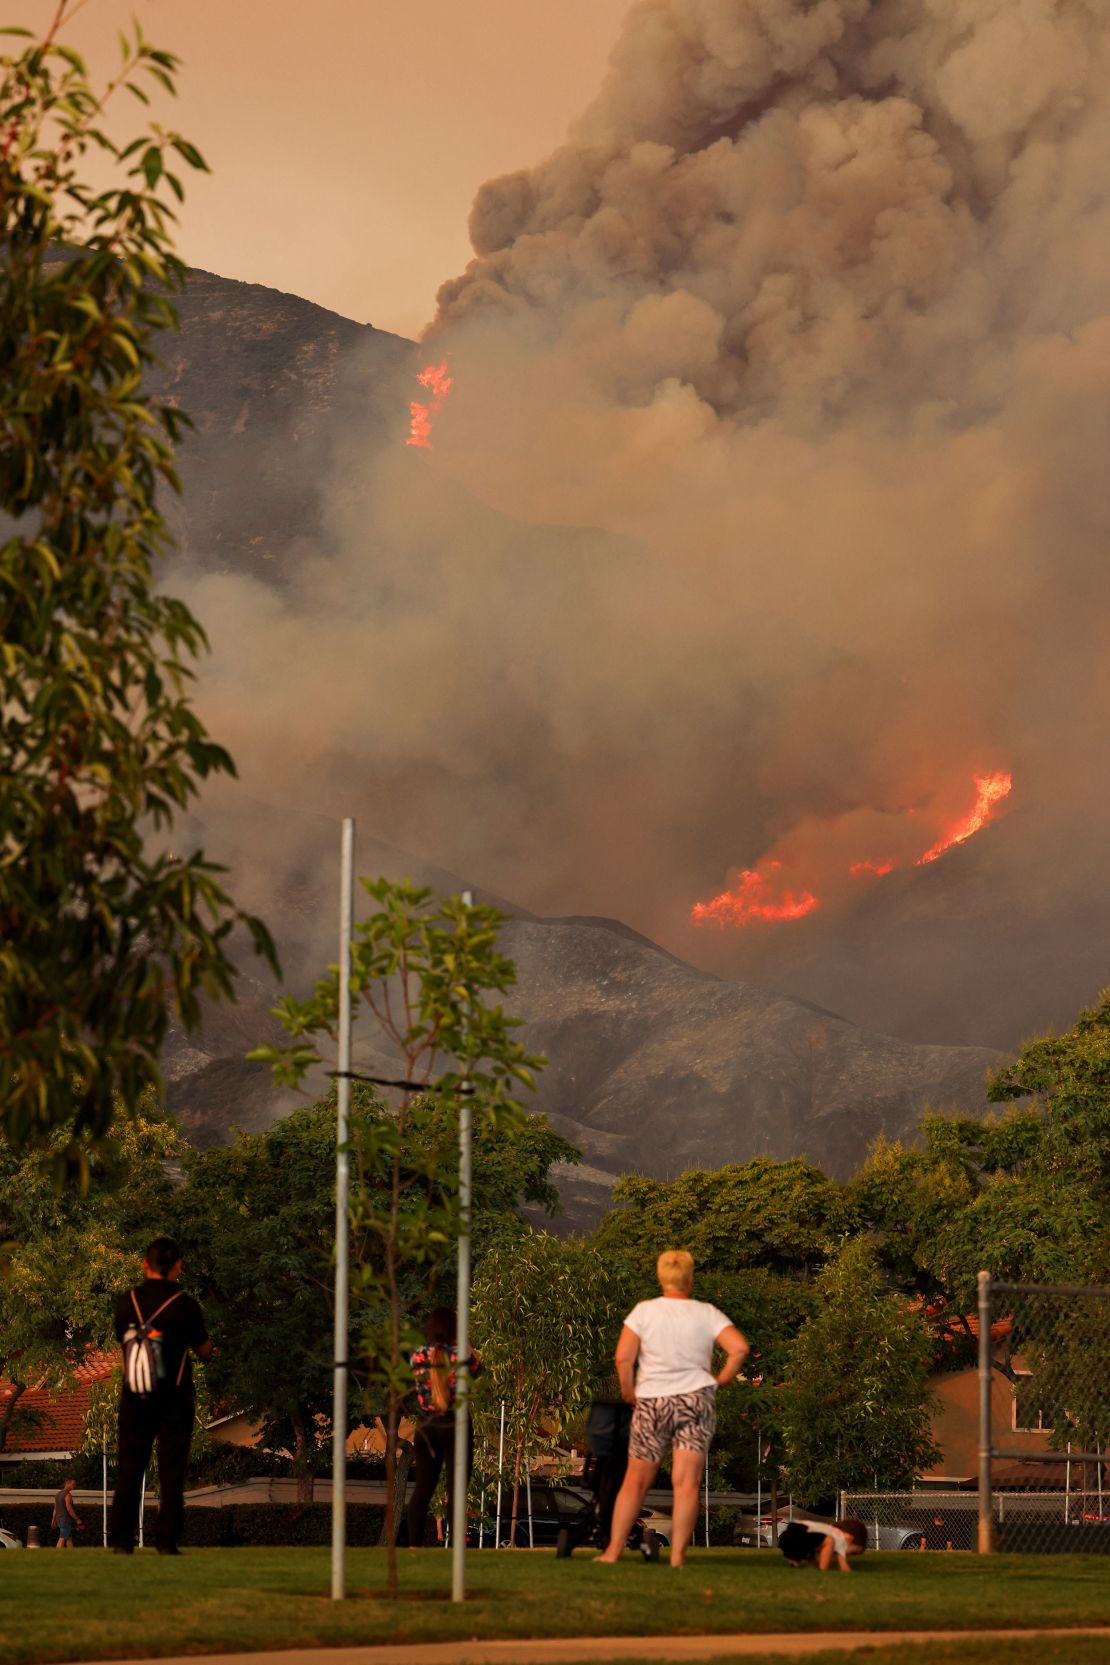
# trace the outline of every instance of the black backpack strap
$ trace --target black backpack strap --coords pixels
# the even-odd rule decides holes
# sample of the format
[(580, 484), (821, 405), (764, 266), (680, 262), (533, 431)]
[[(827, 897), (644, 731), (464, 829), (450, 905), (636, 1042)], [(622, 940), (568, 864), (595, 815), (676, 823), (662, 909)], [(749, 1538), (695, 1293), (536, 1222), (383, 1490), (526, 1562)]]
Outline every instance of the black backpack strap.
[(171, 1304), (183, 1294), (183, 1290), (177, 1289), (168, 1299), (159, 1306), (146, 1322), (151, 1325), (166, 1309)]
[(145, 1332), (149, 1327), (183, 1292), (180, 1288), (176, 1291), (151, 1314), (149, 1318), (144, 1319), (139, 1306), (135, 1289), (131, 1289), (130, 1294), (140, 1328)]

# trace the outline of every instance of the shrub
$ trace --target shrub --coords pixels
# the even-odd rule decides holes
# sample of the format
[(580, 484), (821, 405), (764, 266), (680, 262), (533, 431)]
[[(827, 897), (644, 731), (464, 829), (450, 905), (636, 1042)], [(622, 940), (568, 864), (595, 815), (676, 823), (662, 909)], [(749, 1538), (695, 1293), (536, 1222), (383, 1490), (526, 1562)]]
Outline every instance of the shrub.
[(60, 1490), (65, 1478), (74, 1477), (80, 1489), (99, 1489), (102, 1482), (102, 1459), (99, 1454), (91, 1455), (77, 1455), (69, 1459), (42, 1461), (25, 1460), (13, 1466), (0, 1468), (0, 1487), (47, 1488), (53, 1491)]
[[(331, 1542), (331, 1505), (313, 1504), (302, 1508), (272, 1504), (246, 1504), (222, 1507), (186, 1507), (183, 1543), (196, 1547), (283, 1546), (326, 1546)], [(38, 1525), (44, 1547), (53, 1544), (56, 1535), (50, 1529), (51, 1503), (0, 1504), (0, 1523), (26, 1543), (27, 1527)], [(376, 1546), (381, 1534), (385, 1510), (374, 1505), (353, 1504), (347, 1510), (347, 1544), (356, 1547)], [(78, 1512), (87, 1529), (80, 1541), (96, 1547), (102, 1540), (101, 1509), (78, 1505)], [(144, 1533), (147, 1544), (153, 1543), (157, 1516), (156, 1508), (145, 1510)]]

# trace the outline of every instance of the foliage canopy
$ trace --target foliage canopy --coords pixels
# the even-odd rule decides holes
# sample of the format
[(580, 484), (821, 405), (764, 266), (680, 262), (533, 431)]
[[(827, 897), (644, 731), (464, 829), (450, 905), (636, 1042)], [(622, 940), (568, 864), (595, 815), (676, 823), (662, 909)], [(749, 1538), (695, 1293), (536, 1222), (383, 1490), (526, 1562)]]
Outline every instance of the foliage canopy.
[[(104, 126), (108, 102), (126, 90), (146, 105), (152, 85), (173, 94), (177, 62), (136, 33), (122, 39), (122, 67), (106, 86), (95, 88), (79, 55), (56, 37), (70, 7), (62, 0), (45, 41), (8, 29), (28, 44), (0, 61), (0, 228), (5, 254), (0, 300), (0, 1115), (9, 1142), (41, 1141), (58, 1125), (72, 1130), (63, 1160), (87, 1177), (87, 1141), (105, 1133), (118, 1101), (131, 1108), (159, 1078), (157, 1054), (174, 1008), (188, 1029), (199, 1022), (201, 997), (229, 998), (234, 977), (227, 939), (238, 922), (273, 964), (273, 947), (264, 926), (235, 907), (203, 853), (176, 856), (151, 844), (209, 775), (235, 772), (228, 754), (211, 740), (189, 703), (190, 666), (207, 644), (201, 626), (182, 603), (154, 588), (155, 569), (169, 542), (158, 491), (179, 489), (173, 450), (187, 419), (145, 387), (159, 333), (177, 325), (171, 296), (185, 272), (172, 247), (173, 203), (185, 194), (177, 168), (205, 168), (192, 143), (155, 123), (124, 144)], [(97, 190), (87, 176), (102, 170), (113, 182)]]

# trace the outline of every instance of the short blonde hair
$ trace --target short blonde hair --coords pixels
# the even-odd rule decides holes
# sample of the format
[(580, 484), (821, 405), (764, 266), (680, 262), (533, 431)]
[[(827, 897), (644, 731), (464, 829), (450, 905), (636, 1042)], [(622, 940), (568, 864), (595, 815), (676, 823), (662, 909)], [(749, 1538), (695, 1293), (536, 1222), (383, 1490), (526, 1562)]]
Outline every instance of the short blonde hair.
[(668, 1250), (660, 1254), (657, 1263), (657, 1278), (663, 1290), (674, 1289), (685, 1290), (691, 1288), (693, 1280), (694, 1262), (692, 1255), (684, 1250)]

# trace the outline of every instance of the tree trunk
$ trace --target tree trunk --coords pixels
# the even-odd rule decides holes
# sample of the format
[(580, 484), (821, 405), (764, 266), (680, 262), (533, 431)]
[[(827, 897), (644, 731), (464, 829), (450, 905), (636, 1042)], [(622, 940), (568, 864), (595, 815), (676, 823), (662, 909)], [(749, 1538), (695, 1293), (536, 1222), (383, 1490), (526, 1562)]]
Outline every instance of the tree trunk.
[(387, 1487), (387, 1502), (378, 1547), (388, 1547), (391, 1525), (395, 1544), (404, 1518), (407, 1499), (407, 1487), (414, 1454), (412, 1443), (396, 1440), (400, 1447), (395, 1463), (395, 1470), (392, 1488)]
[(11, 1378), (12, 1391), (6, 1398), (0, 1418), (0, 1453), (6, 1449), (7, 1441), (11, 1430), (18, 1401), (26, 1390), (26, 1384)]
[(525, 1436), (523, 1429), (518, 1437), (514, 1468), (514, 1481), (510, 1533), (510, 1547), (515, 1549), (517, 1545), (517, 1527), (519, 1515), (519, 1507)]
[[(387, 1552), (387, 1595), (392, 1598), (399, 1596), (396, 1551), (400, 1517), (398, 1494), (398, 1475), (400, 1467), (397, 1454), (399, 1411), (398, 1395), (390, 1388), (386, 1430), (386, 1503), (384, 1524), (384, 1541)], [(407, 1475), (407, 1463), (403, 1469)], [(405, 1495), (401, 1490), (401, 1502)]]
[(314, 1495), (314, 1473), (312, 1463), (313, 1455), (302, 1410), (299, 1408), (291, 1414), (290, 1419), (294, 1435), (294, 1473), (296, 1478), (298, 1507), (303, 1508), (312, 1503)]
[(779, 1509), (779, 1479), (777, 1461), (772, 1468), (771, 1485), (771, 1547), (778, 1549), (779, 1527), (778, 1513)]

